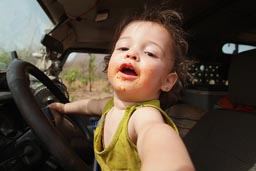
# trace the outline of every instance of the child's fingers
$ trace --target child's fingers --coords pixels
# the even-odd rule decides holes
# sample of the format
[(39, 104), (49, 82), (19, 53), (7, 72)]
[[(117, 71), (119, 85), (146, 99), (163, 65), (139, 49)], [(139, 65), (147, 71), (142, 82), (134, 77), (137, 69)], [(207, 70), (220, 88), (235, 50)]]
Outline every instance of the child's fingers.
[(57, 111), (61, 113), (64, 113), (64, 104), (57, 102), (53, 103), (52, 103), (48, 105), (48, 107)]

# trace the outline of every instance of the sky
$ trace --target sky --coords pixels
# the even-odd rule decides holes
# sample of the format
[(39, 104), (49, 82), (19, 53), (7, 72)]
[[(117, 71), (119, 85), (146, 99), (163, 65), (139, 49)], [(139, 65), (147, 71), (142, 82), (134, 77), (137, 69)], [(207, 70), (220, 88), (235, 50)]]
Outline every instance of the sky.
[(45, 29), (53, 27), (50, 21), (43, 12), (36, 0), (0, 0), (0, 50), (2, 49), (6, 51), (11, 51), (17, 49), (23, 49), (27, 47), (32, 48), (38, 48), (41, 39), (43, 34), (45, 33)]

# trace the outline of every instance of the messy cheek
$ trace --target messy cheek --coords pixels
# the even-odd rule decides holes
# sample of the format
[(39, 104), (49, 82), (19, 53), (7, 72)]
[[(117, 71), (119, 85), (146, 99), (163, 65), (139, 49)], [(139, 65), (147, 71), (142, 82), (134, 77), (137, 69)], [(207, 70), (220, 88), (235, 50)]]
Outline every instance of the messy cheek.
[(119, 86), (117, 87), (118, 89), (116, 90), (120, 91), (125, 92), (126, 90), (124, 86)]
[(154, 79), (154, 73), (153, 69), (149, 69), (144, 71), (145, 78), (147, 81), (150, 80)]
[(115, 90), (125, 92), (126, 90), (125, 86), (121, 84), (120, 85), (120, 81), (123, 81), (125, 79), (121, 77), (117, 75), (117, 77), (116, 75), (114, 79), (110, 79), (112, 80), (111, 83), (114, 89), (117, 89)]
[[(140, 79), (136, 80), (136, 81), (132, 83), (132, 86), (125, 82), (116, 82), (115, 87), (116, 90), (121, 92), (125, 92), (127, 91), (127, 87), (128, 88), (130, 92), (130, 88), (131, 89), (135, 90), (139, 88), (145, 88), (141, 86), (143, 86), (143, 83), (140, 82)], [(125, 78), (119, 77), (120, 78), (116, 77), (117, 78), (123, 81), (124, 79), (125, 81)]]

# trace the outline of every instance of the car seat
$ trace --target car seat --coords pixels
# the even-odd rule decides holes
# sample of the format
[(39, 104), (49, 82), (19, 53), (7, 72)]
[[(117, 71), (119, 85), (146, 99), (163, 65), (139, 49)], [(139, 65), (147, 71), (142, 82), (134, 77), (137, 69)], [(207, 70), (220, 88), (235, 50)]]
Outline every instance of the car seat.
[(256, 114), (255, 110), (256, 104), (256, 81), (255, 77), (256, 73), (256, 50), (252, 50), (238, 54), (233, 57), (229, 68), (228, 78), (229, 84), (227, 97), (225, 97), (224, 103), (219, 103), (219, 107), (205, 113), (203, 117), (200, 120), (184, 138), (184, 142), (187, 148), (197, 171), (251, 171), (256, 170)]

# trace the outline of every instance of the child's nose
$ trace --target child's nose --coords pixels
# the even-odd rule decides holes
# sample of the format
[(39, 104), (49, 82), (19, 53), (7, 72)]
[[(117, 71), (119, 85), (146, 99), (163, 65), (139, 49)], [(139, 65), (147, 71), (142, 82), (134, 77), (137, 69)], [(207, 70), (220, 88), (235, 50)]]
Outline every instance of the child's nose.
[(139, 60), (139, 56), (135, 53), (130, 51), (130, 53), (129, 51), (126, 55), (126, 58), (130, 58), (130, 59), (138, 61)]

